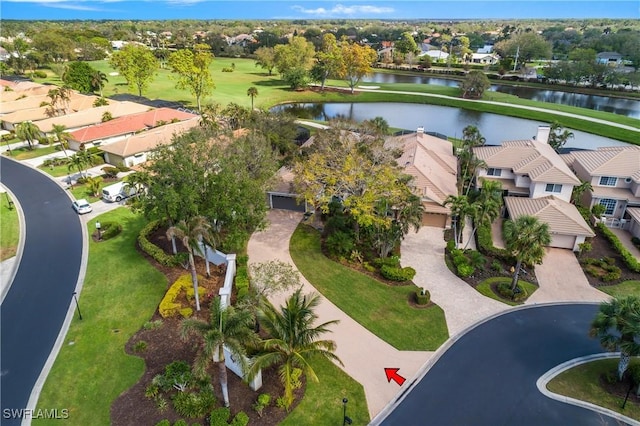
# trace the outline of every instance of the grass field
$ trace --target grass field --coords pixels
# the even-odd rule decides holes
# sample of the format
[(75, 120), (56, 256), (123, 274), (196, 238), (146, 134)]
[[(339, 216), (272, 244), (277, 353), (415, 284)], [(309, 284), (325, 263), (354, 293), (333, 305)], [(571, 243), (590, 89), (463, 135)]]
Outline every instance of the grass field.
[[(352, 95), (347, 92), (339, 92), (329, 91), (322, 93), (311, 91), (292, 91), (280, 80), (280, 76), (276, 74), (270, 76), (260, 68), (256, 67), (254, 60), (237, 58), (216, 58), (211, 65), (212, 76), (216, 86), (213, 95), (202, 100), (202, 104), (217, 103), (224, 106), (231, 102), (250, 108), (251, 98), (246, 94), (248, 88), (253, 86), (258, 89), (258, 95), (253, 102), (256, 108), (268, 108), (284, 102), (397, 102), (418, 103), (448, 106), (548, 122), (558, 121), (562, 126), (603, 136), (635, 144), (640, 144), (639, 132), (614, 127), (590, 121), (591, 117), (622, 124), (640, 129), (640, 120), (600, 111), (521, 99), (511, 95), (494, 92), (486, 92), (483, 100), (504, 102), (541, 108), (546, 111), (533, 111), (482, 102), (468, 102), (459, 98), (459, 89), (436, 85), (414, 84), (375, 84), (382, 89), (415, 93), (411, 94), (359, 93)], [(160, 68), (155, 78), (143, 95), (151, 99), (161, 99), (181, 102), (193, 108), (196, 100), (188, 91), (176, 89), (169, 70)], [(104, 89), (105, 96), (126, 93), (138, 94), (136, 90), (128, 88), (123, 77), (111, 74), (115, 72), (106, 61), (97, 61), (90, 63), (93, 67), (107, 74), (109, 80)], [(554, 110), (583, 115), (584, 119), (555, 115)], [(326, 85), (347, 88), (345, 81), (329, 80)], [(60, 79), (53, 76), (38, 81), (60, 84)], [(447, 98), (420, 96), (424, 93), (447, 96)], [(235, 65), (234, 72), (222, 72), (222, 68), (230, 68)]]
[(618, 297), (635, 296), (640, 297), (640, 280), (629, 280), (620, 283), (616, 285), (598, 287), (598, 289), (614, 297)]
[[(121, 393), (139, 380), (145, 367), (142, 359), (125, 354), (124, 347), (129, 338), (152, 316), (166, 289), (166, 278), (148, 263), (135, 247), (138, 232), (146, 222), (143, 217), (134, 215), (127, 209), (121, 208), (98, 217), (99, 221), (114, 221), (123, 225), (123, 232), (113, 239), (99, 243), (89, 241), (89, 257), (84, 285), (79, 299), (83, 320), (74, 317), (61, 350), (47, 379), (38, 402), (38, 408), (62, 407), (69, 409), (69, 418), (64, 423), (70, 425), (110, 425), (110, 403)], [(34, 425), (59, 424), (59, 420), (34, 420)], [(94, 230), (95, 219), (86, 224), (89, 230)]]
[(389, 286), (327, 258), (320, 250), (320, 237), (317, 231), (305, 225), (299, 225), (290, 241), (290, 253), (297, 267), (307, 280), (328, 299), (363, 326), (376, 335), (399, 350), (435, 350), (449, 337), (442, 309), (436, 305), (426, 309), (415, 309), (409, 305), (408, 300), (417, 289), (416, 285)]
[(57, 146), (52, 145), (48, 146), (37, 146), (31, 150), (27, 147), (23, 147), (11, 150), (10, 154), (8, 150), (3, 154), (20, 161), (39, 157), (45, 155), (55, 153), (59, 151)]
[(589, 402), (622, 414), (636, 420), (640, 420), (640, 405), (632, 400), (635, 398), (632, 396), (626, 405), (623, 411), (621, 407), (624, 400), (624, 395), (620, 396), (614, 396), (605, 391), (599, 384), (600, 377), (604, 374), (612, 372), (615, 374), (618, 362), (617, 358), (599, 360), (580, 365), (570, 369), (560, 374), (548, 383), (547, 388), (551, 391), (558, 394)]
[(11, 199), (8, 193), (0, 194), (0, 261), (10, 258), (16, 255), (20, 234), (19, 221), (17, 209), (12, 204), (8, 203)]

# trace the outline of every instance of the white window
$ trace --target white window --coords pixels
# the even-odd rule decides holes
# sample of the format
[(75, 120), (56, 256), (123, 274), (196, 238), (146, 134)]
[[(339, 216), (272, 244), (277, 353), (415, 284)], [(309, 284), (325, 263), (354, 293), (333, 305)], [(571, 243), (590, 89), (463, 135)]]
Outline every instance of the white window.
[(488, 168), (487, 173), (488, 176), (501, 176), (501, 169), (492, 168)]
[(603, 214), (608, 215), (612, 215), (614, 212), (617, 202), (615, 199), (600, 199), (600, 204), (606, 207), (605, 213)]
[(615, 177), (601, 176), (599, 181), (599, 185), (604, 186), (616, 186), (617, 180), (617, 178)]
[(560, 193), (562, 190), (562, 185), (560, 184), (547, 184), (546, 187), (546, 192)]

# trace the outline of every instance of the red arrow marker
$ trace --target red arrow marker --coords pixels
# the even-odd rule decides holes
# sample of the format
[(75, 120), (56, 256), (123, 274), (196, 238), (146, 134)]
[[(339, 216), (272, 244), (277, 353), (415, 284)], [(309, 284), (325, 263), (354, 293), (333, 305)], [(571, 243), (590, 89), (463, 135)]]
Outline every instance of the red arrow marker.
[(385, 373), (388, 381), (390, 384), (391, 380), (394, 380), (398, 385), (402, 386), (406, 379), (398, 374), (399, 368), (384, 368)]

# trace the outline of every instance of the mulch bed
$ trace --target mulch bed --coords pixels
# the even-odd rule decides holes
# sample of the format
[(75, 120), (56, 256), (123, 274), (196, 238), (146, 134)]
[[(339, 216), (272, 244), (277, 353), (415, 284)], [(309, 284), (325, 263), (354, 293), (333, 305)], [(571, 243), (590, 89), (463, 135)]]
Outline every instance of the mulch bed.
[[(162, 320), (162, 325), (154, 329), (141, 329), (126, 343), (125, 350), (128, 354), (140, 357), (145, 361), (145, 372), (137, 383), (120, 395), (111, 405), (111, 424), (116, 425), (153, 425), (164, 419), (174, 422), (181, 418), (175, 411), (169, 397), (167, 397), (167, 408), (162, 412), (158, 409), (154, 400), (145, 396), (145, 390), (155, 376), (163, 373), (166, 365), (174, 361), (184, 361), (192, 365), (198, 351), (198, 343), (192, 339), (188, 342), (183, 341), (180, 336), (181, 318), (162, 318), (156, 309), (151, 321)], [(228, 369), (228, 380), (231, 416), (243, 411), (250, 417), (250, 424), (270, 426), (279, 424), (287, 415), (286, 411), (275, 406), (275, 399), (284, 393), (276, 367), (261, 371), (263, 386), (257, 391), (253, 391), (237, 376)], [(204, 260), (196, 256), (196, 269), (203, 278), (198, 284), (207, 289), (207, 296), (201, 300), (201, 312), (194, 312), (193, 318), (207, 320), (210, 314), (209, 303), (223, 285), (225, 266), (210, 265), (211, 277), (206, 277)], [(141, 251), (149, 262), (166, 276), (170, 285), (180, 276), (190, 272), (182, 267), (164, 267)], [(212, 364), (208, 371), (219, 407), (223, 400), (219, 382), (217, 366)], [(272, 401), (260, 418), (252, 406), (261, 393), (271, 394)], [(171, 254), (171, 244), (162, 229), (150, 236), (150, 240)], [(295, 400), (290, 409), (294, 409), (303, 396), (306, 383), (302, 378), (303, 387), (295, 391)], [(208, 417), (197, 419), (184, 419), (191, 423), (208, 424)], [(136, 343), (145, 341), (146, 345), (144, 350), (135, 353)], [(178, 241), (178, 250), (182, 251), (181, 245)]]

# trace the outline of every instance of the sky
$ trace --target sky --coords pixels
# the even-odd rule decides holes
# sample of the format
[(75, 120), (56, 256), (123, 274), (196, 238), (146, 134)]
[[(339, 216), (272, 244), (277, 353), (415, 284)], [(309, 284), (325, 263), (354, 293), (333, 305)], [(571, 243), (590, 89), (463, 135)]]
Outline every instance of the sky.
[(258, 1), (250, 0), (221, 1), (217, 0), (140, 0), (134, 1), (122, 0), (0, 0), (0, 19), (78, 20), (142, 20), (197, 19), (211, 20), (222, 19), (250, 20), (317, 19), (419, 19), (423, 20), (462, 19), (575, 18), (579, 19), (594, 18), (623, 18), (640, 19), (640, 1), (616, 0), (453, 0), (427, 1), (402, 0), (398, 1), (382, 0), (341, 1), (313, 0)]

